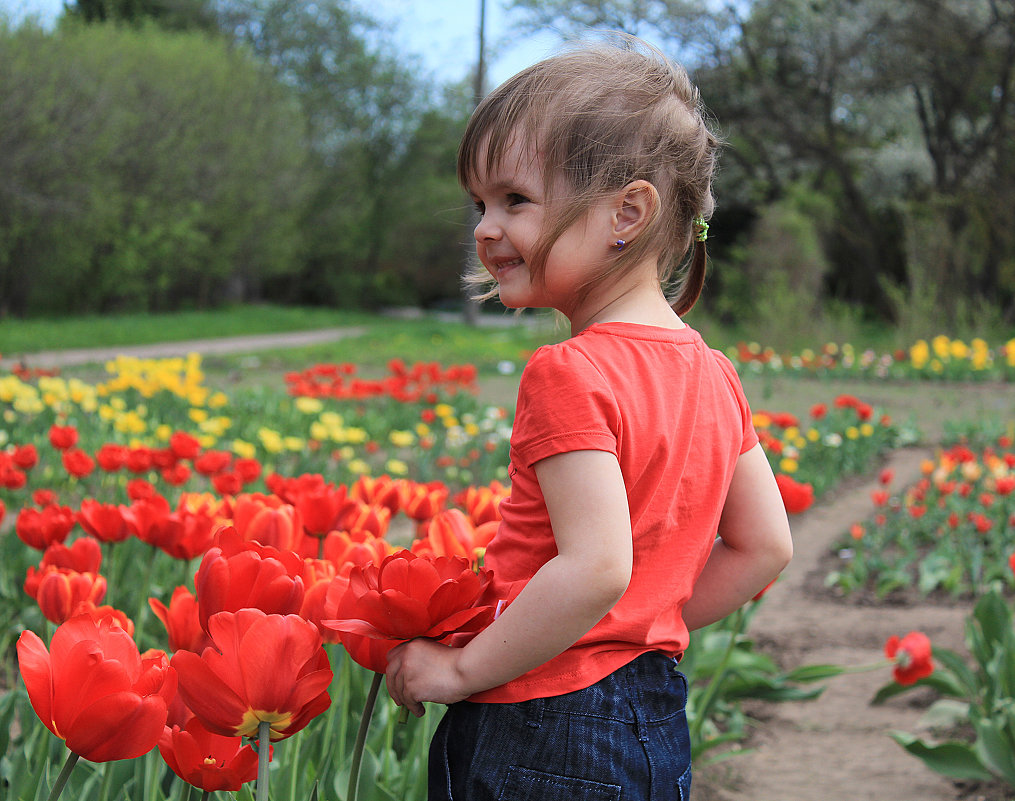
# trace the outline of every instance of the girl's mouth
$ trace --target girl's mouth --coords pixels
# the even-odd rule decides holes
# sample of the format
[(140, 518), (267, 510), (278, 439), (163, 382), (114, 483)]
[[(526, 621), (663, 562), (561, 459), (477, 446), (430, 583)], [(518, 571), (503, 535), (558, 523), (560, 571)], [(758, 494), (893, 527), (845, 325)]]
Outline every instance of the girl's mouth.
[(493, 266), (495, 275), (498, 275), (517, 266), (524, 264), (524, 261), (520, 256), (512, 259), (502, 260), (495, 262)]

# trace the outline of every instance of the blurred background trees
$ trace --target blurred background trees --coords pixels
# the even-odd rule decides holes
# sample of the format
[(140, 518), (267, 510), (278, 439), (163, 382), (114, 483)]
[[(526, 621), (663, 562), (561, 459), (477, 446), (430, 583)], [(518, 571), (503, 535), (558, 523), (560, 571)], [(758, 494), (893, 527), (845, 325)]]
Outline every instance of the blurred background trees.
[[(206, 307), (237, 299), (363, 307), (458, 304), (466, 202), (454, 179), (454, 153), (472, 103), (468, 75), (457, 85), (440, 85), (389, 40), (359, 2), (336, 0), (74, 0), (51, 32), (27, 23), (0, 29), (0, 314), (18, 316), (80, 311)], [(690, 69), (727, 142), (718, 181), (706, 309), (718, 318), (777, 326), (788, 322), (887, 321), (918, 335), (929, 324), (954, 330), (1015, 324), (1015, 109), (1015, 4), (1010, 0), (759, 0), (716, 4), (675, 0), (513, 0), (521, 35), (550, 26), (569, 36), (610, 28), (645, 35)]]

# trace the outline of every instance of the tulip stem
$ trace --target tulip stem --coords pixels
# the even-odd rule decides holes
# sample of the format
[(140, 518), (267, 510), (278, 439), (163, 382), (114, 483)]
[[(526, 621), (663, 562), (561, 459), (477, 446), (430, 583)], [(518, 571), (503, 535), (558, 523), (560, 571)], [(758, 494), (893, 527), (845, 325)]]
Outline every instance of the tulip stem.
[(71, 773), (79, 758), (79, 754), (72, 752), (68, 752), (68, 756), (49, 794), (48, 801), (56, 801), (59, 797), (70, 776)]
[(268, 789), (270, 753), (271, 748), (269, 740), (270, 736), (270, 721), (260, 720), (258, 730), (258, 771), (256, 785), (256, 801), (268, 801)]
[(384, 673), (375, 673), (367, 696), (354, 747), (349, 779), (349, 786), (347, 796), (348, 801), (356, 801), (361, 763), (367, 735), (376, 699)]

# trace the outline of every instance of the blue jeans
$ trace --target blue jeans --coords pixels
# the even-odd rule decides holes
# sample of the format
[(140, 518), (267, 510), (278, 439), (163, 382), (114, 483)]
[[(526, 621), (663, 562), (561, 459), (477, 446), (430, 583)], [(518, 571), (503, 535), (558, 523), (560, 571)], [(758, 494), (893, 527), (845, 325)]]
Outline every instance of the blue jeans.
[(589, 688), (554, 697), (510, 704), (458, 703), (450, 706), (434, 735), (429, 758), (429, 801), (685, 801), (690, 798), (690, 743), (685, 711), (687, 688), (685, 677), (676, 670), (675, 661), (659, 653), (646, 653)]

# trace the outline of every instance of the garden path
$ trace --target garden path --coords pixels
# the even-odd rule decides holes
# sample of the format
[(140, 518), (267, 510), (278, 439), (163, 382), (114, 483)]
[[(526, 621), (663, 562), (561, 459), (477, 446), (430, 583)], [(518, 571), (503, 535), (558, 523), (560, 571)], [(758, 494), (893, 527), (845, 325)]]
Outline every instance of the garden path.
[[(828, 680), (820, 698), (809, 702), (772, 703), (752, 702), (747, 709), (761, 722), (741, 755), (696, 771), (695, 801), (992, 801), (994, 788), (965, 788), (929, 770), (887, 736), (887, 730), (919, 731), (919, 719), (930, 697), (919, 689), (874, 707), (868, 702), (891, 675), (887, 668), (870, 671), (847, 674)], [(934, 643), (964, 652), (963, 633), (966, 606), (931, 603), (870, 606), (837, 599), (822, 584), (831, 547), (852, 522), (865, 519), (871, 510), (870, 492), (877, 486), (875, 475), (849, 481), (802, 515), (792, 518), (795, 558), (758, 609), (749, 631), (761, 649), (787, 668), (805, 664), (869, 665), (884, 660), (882, 647), (888, 636), (922, 629)], [(912, 448), (892, 452), (886, 463), (895, 472), (894, 487), (907, 486), (919, 478), (921, 461), (931, 455), (928, 450)]]
[(8, 370), (20, 363), (30, 368), (47, 369), (106, 362), (120, 355), (135, 358), (170, 358), (193, 352), (205, 355), (250, 352), (269, 349), (305, 346), (333, 342), (346, 337), (362, 335), (366, 329), (352, 327), (341, 327), (315, 330), (225, 337), (143, 345), (117, 346), (105, 348), (83, 348), (53, 351), (43, 351), (24, 356), (13, 354), (0, 359), (0, 370)]

